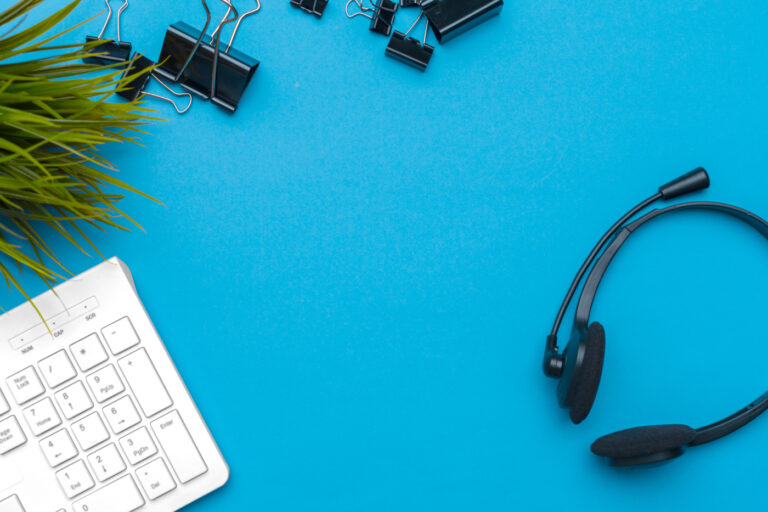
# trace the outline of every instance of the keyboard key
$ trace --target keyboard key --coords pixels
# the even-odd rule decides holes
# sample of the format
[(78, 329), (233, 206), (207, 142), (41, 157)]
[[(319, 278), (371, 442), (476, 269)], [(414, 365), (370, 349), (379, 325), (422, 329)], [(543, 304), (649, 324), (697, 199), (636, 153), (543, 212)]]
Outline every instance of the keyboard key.
[(71, 499), (89, 490), (95, 486), (95, 483), (83, 461), (80, 460), (56, 473), (56, 476), (66, 496)]
[(126, 469), (126, 465), (121, 457), (115, 444), (110, 444), (88, 455), (88, 460), (98, 480), (102, 482), (122, 472)]
[(140, 468), (137, 472), (137, 476), (145, 492), (150, 500), (154, 500), (162, 496), (175, 489), (176, 485), (163, 459), (159, 458)]
[(46, 382), (50, 388), (54, 388), (69, 380), (73, 379), (76, 375), (76, 371), (71, 362), (68, 355), (64, 350), (60, 350), (52, 355), (40, 361), (38, 366)]
[(98, 402), (102, 403), (116, 396), (125, 390), (125, 388), (114, 366), (108, 365), (87, 377), (87, 381), (92, 392)]
[(13, 495), (1, 501), (0, 502), (0, 512), (25, 512), (24, 508), (16, 495)]
[(48, 437), (39, 442), (43, 452), (51, 467), (56, 467), (65, 462), (77, 456), (78, 452), (68, 432), (63, 429)]
[(17, 403), (21, 405), (43, 394), (45, 390), (34, 368), (30, 366), (7, 379), (7, 383)]
[(146, 503), (138, 489), (132, 476), (127, 475), (119, 479), (76, 502), (73, 507), (74, 512), (132, 512), (142, 507)]
[(94, 333), (85, 338), (74, 343), (69, 347), (77, 364), (81, 371), (86, 372), (104, 362), (108, 359), (108, 355), (102, 345), (97, 334)]
[(178, 411), (173, 411), (152, 422), (152, 428), (158, 440), (178, 478), (181, 483), (186, 483), (206, 472), (207, 467), (184, 423)]
[(55, 397), (66, 419), (71, 419), (94, 407), (93, 404), (82, 382), (78, 381), (55, 394)]
[(1, 390), (0, 392), (0, 416), (4, 415), (10, 411), (10, 406), (4, 396)]
[(72, 425), (72, 430), (82, 450), (86, 451), (107, 440), (110, 436), (105, 426), (98, 413), (94, 412)]
[(103, 412), (112, 430), (115, 434), (119, 434), (139, 423), (141, 419), (130, 397), (125, 395), (124, 397), (104, 408)]
[(142, 348), (119, 360), (119, 365), (128, 384), (144, 414), (148, 418), (172, 406), (173, 402), (166, 389), (146, 351)]
[(0, 422), (0, 455), (3, 455), (26, 443), (27, 440), (15, 416), (10, 416)]
[(131, 465), (135, 465), (149, 458), (157, 453), (157, 449), (146, 427), (141, 428), (127, 435), (120, 439), (120, 443)]
[(41, 435), (53, 429), (61, 424), (61, 420), (50, 398), (46, 398), (25, 409), (24, 414), (31, 431), (36, 436)]
[(124, 317), (116, 322), (102, 329), (102, 334), (113, 354), (117, 355), (136, 345), (140, 342), (139, 338), (128, 317)]

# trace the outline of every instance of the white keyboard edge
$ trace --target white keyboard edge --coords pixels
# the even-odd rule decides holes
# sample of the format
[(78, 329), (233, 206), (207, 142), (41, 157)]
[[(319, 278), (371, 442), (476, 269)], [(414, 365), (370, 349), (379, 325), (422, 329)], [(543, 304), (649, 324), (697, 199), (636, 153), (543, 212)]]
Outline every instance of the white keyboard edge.
[[(26, 442), (0, 456), (0, 512), (79, 512), (86, 510), (98, 512), (99, 500), (114, 500), (111, 489), (132, 494), (130, 476), (136, 489), (136, 496), (125, 496), (126, 512), (173, 512), (224, 486), (229, 479), (230, 469), (138, 295), (130, 269), (119, 258), (112, 258), (32, 299), (52, 326), (54, 338), (48, 333), (34, 308), (26, 302), (0, 316), (0, 426), (14, 418), (22, 429)], [(87, 458), (113, 443), (120, 447), (120, 438), (146, 427), (158, 448), (157, 453), (134, 465), (128, 462), (125, 449), (117, 448), (126, 469), (106, 479), (103, 484), (94, 479), (94, 487), (70, 499), (66, 498), (56, 474), (83, 461), (93, 477), (97, 474)], [(128, 385), (123, 370), (117, 370), (126, 389), (100, 404), (85, 379), (113, 364), (118, 369), (120, 359), (147, 365), (145, 359), (150, 360), (167, 391), (171, 405), (165, 403), (151, 404), (149, 412), (136, 403), (135, 390)], [(65, 430), (71, 433), (76, 423), (92, 415), (97, 410), (111, 437), (87, 451), (73, 442), (78, 454), (74, 457), (52, 469), (39, 441), (49, 437), (66, 443), (66, 435), (52, 436)], [(170, 461), (169, 453), (178, 459), (179, 455), (161, 446), (153, 427), (175, 429), (173, 412), (178, 413), (205, 465), (205, 472), (186, 482)], [(70, 346), (95, 331), (108, 355), (108, 360), (84, 371), (78, 366)], [(45, 392), (22, 405), (17, 404), (8, 378), (30, 366), (34, 368)], [(24, 411), (44, 400), (51, 399), (63, 424), (35, 436)], [(134, 329), (141, 341), (122, 352), (114, 355), (101, 330), (117, 323), (125, 316)], [(111, 406), (130, 395), (141, 422), (116, 435), (107, 417), (106, 405)], [(43, 375), (39, 362), (64, 350), (77, 374), (51, 390), (47, 379), (57, 375)], [(80, 381), (87, 390), (93, 406), (70, 420), (65, 419), (61, 390)], [(174, 489), (152, 500), (143, 485), (174, 485)], [(158, 474), (162, 476), (156, 481), (145, 480)], [(4, 412), (3, 397), (11, 409)], [(33, 386), (15, 391), (25, 394)], [(166, 476), (160, 460), (164, 461), (168, 472)], [(139, 494), (144, 504), (138, 505)], [(115, 512), (112, 504), (107, 512)]]

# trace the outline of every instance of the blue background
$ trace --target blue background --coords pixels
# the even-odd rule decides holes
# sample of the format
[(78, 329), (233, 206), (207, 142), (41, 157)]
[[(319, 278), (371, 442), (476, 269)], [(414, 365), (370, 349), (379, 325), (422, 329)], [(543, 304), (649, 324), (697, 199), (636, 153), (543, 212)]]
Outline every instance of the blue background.
[[(756, 1), (508, 1), (501, 16), (441, 46), (424, 75), (384, 56), (386, 38), (369, 32), (364, 19), (346, 20), (341, 0), (332, 0), (321, 21), (290, 7), (287, 0), (265, 0), (263, 10), (245, 23), (235, 45), (263, 62), (234, 117), (198, 100), (186, 116), (177, 117), (165, 103), (152, 102), (170, 121), (152, 127), (143, 147), (117, 146), (105, 149), (126, 180), (162, 200), (164, 207), (133, 196), (122, 204), (147, 230), (96, 236), (102, 251), (123, 258), (134, 272), (139, 291), (233, 471), (228, 486), (193, 505), (188, 510), (332, 511), (451, 510), (705, 510), (764, 506), (768, 418), (660, 468), (616, 471), (589, 453), (588, 446), (599, 435), (638, 424), (677, 422), (700, 426), (730, 414), (762, 393), (766, 385), (764, 324), (768, 245), (755, 233), (733, 221), (706, 214), (671, 217), (637, 234), (616, 260), (603, 285), (593, 317), (605, 323), (608, 345), (603, 383), (591, 418), (576, 428), (554, 401), (556, 383), (540, 375), (541, 347), (570, 278), (598, 237), (613, 220), (664, 182), (700, 164), (708, 167), (714, 186), (698, 198), (732, 202), (766, 216), (768, 3)], [(124, 39), (156, 58), (167, 26), (179, 19), (201, 26), (203, 13), (199, 3), (134, 1), (124, 17)], [(57, 241), (57, 247), (75, 272), (98, 263)], [(71, 18), (80, 20), (101, 10), (102, 2), (87, 0)], [(98, 32), (103, 17), (71, 36), (73, 41)], [(405, 29), (416, 13), (403, 11), (396, 24)], [(23, 282), (34, 294), (45, 288), (28, 275)], [(64, 5), (62, 0), (49, 0), (40, 12)], [(3, 296), (4, 306), (21, 302), (16, 294)], [(215, 17), (224, 13), (223, 4), (211, 1)]]

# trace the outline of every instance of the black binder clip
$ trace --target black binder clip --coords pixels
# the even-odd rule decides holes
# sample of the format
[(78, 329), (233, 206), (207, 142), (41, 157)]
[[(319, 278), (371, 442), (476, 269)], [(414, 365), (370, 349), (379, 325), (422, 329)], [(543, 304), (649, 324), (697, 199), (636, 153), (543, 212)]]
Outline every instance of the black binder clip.
[[(231, 112), (235, 111), (246, 89), (259, 65), (259, 61), (231, 47), (243, 18), (260, 11), (260, 2), (256, 1), (258, 7), (239, 16), (230, 0), (222, 0), (228, 7), (228, 11), (214, 32), (209, 44), (203, 41), (210, 22), (210, 13), (205, 0), (202, 1), (207, 14), (207, 19), (203, 30), (199, 31), (184, 22), (178, 22), (170, 26), (166, 33), (159, 60), (161, 64), (156, 70), (157, 74), (173, 82), (177, 82), (185, 89), (206, 99)], [(225, 50), (220, 52), (220, 41), (223, 25), (238, 20)], [(233, 18), (228, 18), (230, 12), (234, 13)]]
[(403, 8), (420, 7), (421, 5), (421, 0), (400, 0), (400, 6)]
[[(156, 64), (142, 55), (135, 56), (131, 64), (125, 70), (123, 74), (123, 79), (130, 78), (123, 88), (117, 91), (117, 95), (129, 101), (134, 101), (143, 96), (148, 96), (160, 99), (168, 102), (172, 104), (177, 113), (182, 114), (186, 113), (191, 107), (193, 99), (191, 93), (179, 93), (174, 91), (150, 70)], [(145, 91), (150, 78), (153, 78), (172, 94), (178, 97), (187, 96), (190, 102), (184, 109), (180, 109), (173, 99)]]
[(424, 0), (422, 7), (440, 43), (445, 42), (499, 14), (503, 7), (503, 0)]
[[(363, 0), (348, 0), (345, 9), (346, 17), (351, 18), (358, 16), (363, 16), (370, 19), (369, 30), (387, 36), (391, 33), (395, 18), (399, 5), (391, 0), (379, 0), (376, 4), (374, 0), (370, 0), (372, 8), (366, 7)], [(350, 14), (349, 7), (354, 2), (360, 10), (357, 12)]]
[(123, 63), (129, 60), (132, 51), (132, 47), (131, 43), (121, 41), (121, 16), (129, 4), (128, 0), (124, 1), (117, 14), (117, 41), (102, 39), (112, 16), (112, 11), (109, 0), (106, 1), (108, 12), (107, 18), (98, 36), (86, 36), (86, 43), (99, 42), (91, 51), (97, 55), (93, 55), (83, 58), (84, 63), (103, 65), (108, 65), (118, 63)]
[(423, 10), (416, 20), (408, 30), (404, 33), (395, 30), (385, 52), (386, 55), (422, 71), (426, 70), (435, 49), (426, 43), (430, 23), (426, 23), (423, 42), (421, 42), (414, 38), (407, 36), (417, 25), (424, 15)]
[(318, 16), (316, 17), (321, 18), (328, 3), (328, 0), (290, 0), (291, 5), (313, 15)]

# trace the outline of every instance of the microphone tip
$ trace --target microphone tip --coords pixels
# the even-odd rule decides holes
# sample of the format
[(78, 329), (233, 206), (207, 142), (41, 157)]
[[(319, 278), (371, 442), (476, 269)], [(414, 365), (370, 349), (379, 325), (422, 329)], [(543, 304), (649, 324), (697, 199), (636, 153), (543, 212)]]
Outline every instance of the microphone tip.
[(708, 188), (710, 185), (710, 179), (706, 170), (702, 167), (698, 167), (692, 171), (666, 184), (659, 188), (662, 199), (667, 200)]

